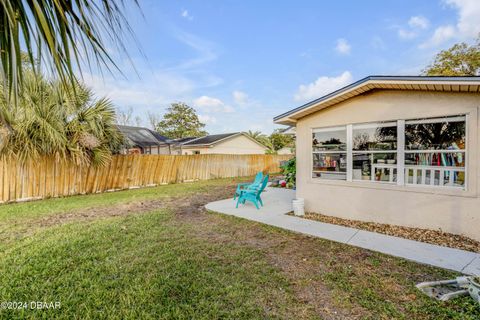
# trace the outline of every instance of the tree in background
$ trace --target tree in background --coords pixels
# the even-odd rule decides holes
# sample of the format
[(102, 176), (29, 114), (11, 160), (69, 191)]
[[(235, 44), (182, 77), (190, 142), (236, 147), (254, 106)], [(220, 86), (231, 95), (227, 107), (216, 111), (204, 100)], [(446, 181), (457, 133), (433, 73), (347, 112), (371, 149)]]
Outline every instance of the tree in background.
[(249, 136), (265, 146), (270, 150), (273, 150), (273, 148), (270, 140), (268, 136), (260, 131), (255, 131), (249, 130), (245, 133)]
[(176, 139), (190, 137), (199, 137), (207, 135), (209, 134), (204, 130), (205, 124), (201, 123), (196, 112), (193, 108), (182, 102), (172, 103), (168, 109), (166, 114), (164, 114), (162, 120), (158, 122), (155, 128), (158, 133), (169, 138)]
[(277, 129), (270, 135), (269, 139), (271, 142), (274, 151), (277, 151), (285, 147), (293, 147), (294, 143), (294, 141), (293, 136), (282, 133), (281, 129)]
[(269, 136), (268, 136), (260, 131), (253, 131), (249, 130), (249, 131), (245, 133), (260, 143), (264, 145), (268, 148), (267, 154), (276, 154), (277, 151), (285, 147), (294, 147), (294, 140), (292, 136), (283, 134), (281, 129), (277, 129)]
[(264, 139), (268, 137), (260, 131), (256, 131), (248, 130), (249, 131), (245, 132), (248, 136), (258, 141), (261, 139)]
[(139, 116), (133, 116), (133, 109), (134, 108), (130, 107), (125, 111), (121, 110), (116, 110), (116, 116), (117, 114), (116, 120), (119, 125), (134, 126), (141, 126), (142, 124), (142, 118)]
[(116, 115), (116, 120), (119, 125), (130, 125), (133, 117), (133, 109), (134, 108), (130, 107), (126, 109), (128, 110), (122, 111), (124, 110), (117, 110)]
[(78, 164), (104, 165), (110, 160), (112, 152), (117, 150), (122, 142), (122, 138), (115, 124), (115, 113), (112, 103), (106, 98), (95, 99), (91, 90), (77, 81), (67, 86), (59, 81), (50, 81), (41, 75), (28, 70), (24, 70), (23, 88), (18, 96), (18, 104), (14, 104), (9, 101), (12, 97), (7, 94), (9, 88), (0, 88), (0, 110), (12, 129), (12, 133), (5, 136), (0, 145), (0, 154), (21, 160), (34, 159), (40, 156), (53, 156), (58, 159), (69, 159)]
[(152, 112), (148, 111), (147, 114), (148, 121), (149, 125), (152, 130), (156, 130), (155, 129), (157, 125), (160, 121), (161, 120), (161, 116), (159, 114)]
[(446, 50), (443, 50), (436, 55), (433, 63), (425, 68), (422, 73), (429, 76), (476, 76), (480, 75), (480, 35), (475, 44), (469, 45), (464, 42), (457, 44)]

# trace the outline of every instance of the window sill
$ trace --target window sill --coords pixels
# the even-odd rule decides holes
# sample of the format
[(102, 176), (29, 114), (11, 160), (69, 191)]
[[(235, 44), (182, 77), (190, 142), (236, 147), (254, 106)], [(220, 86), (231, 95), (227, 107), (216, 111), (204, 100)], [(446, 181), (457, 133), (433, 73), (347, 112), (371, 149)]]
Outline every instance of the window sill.
[(359, 188), (394, 191), (419, 193), (440, 195), (461, 197), (476, 198), (477, 196), (476, 192), (469, 190), (470, 191), (455, 187), (434, 187), (410, 185), (401, 186), (387, 182), (355, 181), (332, 180), (309, 178), (307, 184), (319, 184), (324, 185), (344, 187)]

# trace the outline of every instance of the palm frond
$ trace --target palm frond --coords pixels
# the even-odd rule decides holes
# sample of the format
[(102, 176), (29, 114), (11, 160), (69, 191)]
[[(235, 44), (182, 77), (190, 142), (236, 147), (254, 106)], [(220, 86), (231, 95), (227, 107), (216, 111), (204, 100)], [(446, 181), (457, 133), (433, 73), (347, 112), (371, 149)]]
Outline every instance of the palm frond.
[(114, 108), (110, 100), (104, 98), (95, 99), (91, 90), (75, 79), (74, 87), (64, 85), (59, 81), (48, 81), (43, 77), (31, 71), (25, 71), (24, 86), (19, 97), (19, 107), (9, 108), (8, 97), (0, 91), (0, 110), (3, 110), (12, 128), (11, 134), (4, 136), (0, 126), (0, 154), (15, 157), (21, 160), (33, 159), (40, 156), (53, 156), (58, 159), (69, 159), (78, 164), (86, 164), (103, 165), (110, 159), (111, 151), (116, 149), (121, 143), (121, 137), (115, 124), (115, 115)]
[[(14, 98), (8, 100), (16, 102), (19, 87), (23, 82), (22, 58), (29, 60), (34, 72), (38, 71), (36, 63), (44, 63), (49, 68), (52, 74), (60, 79), (63, 84), (68, 83), (74, 85), (74, 70), (81, 70), (81, 65), (86, 64), (90, 69), (94, 65), (111, 71), (115, 69), (121, 72), (107, 51), (107, 44), (113, 44), (119, 52), (123, 52), (128, 58), (128, 53), (124, 45), (125, 36), (130, 35), (134, 39), (132, 30), (124, 14), (126, 7), (127, 0), (100, 0), (96, 1), (86, 0), (63, 1), (53, 0), (0, 0), (0, 77), (8, 84), (4, 87), (9, 89), (8, 95), (13, 94)], [(139, 7), (137, 0), (131, 0), (135, 6)]]

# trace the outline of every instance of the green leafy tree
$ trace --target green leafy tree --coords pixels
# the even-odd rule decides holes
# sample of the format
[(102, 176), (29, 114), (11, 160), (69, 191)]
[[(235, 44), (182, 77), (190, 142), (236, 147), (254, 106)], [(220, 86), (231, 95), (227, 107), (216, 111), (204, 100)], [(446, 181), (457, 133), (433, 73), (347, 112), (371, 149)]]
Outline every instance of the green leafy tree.
[(209, 134), (204, 130), (205, 124), (201, 123), (196, 112), (193, 108), (182, 102), (172, 103), (167, 110), (168, 112), (164, 115), (162, 120), (156, 125), (156, 131), (165, 136), (174, 139), (190, 137), (199, 137), (207, 135)]
[(271, 141), (272, 147), (274, 151), (277, 151), (285, 147), (292, 147), (294, 143), (294, 140), (292, 136), (284, 134), (278, 129), (277, 129), (270, 135), (269, 140)]
[[(112, 152), (118, 148), (122, 141), (121, 137), (115, 124), (115, 113), (112, 103), (106, 98), (96, 99), (91, 90), (76, 80), (73, 85), (66, 86), (59, 81), (50, 80), (30, 70), (25, 70), (23, 88), (18, 98), (18, 104), (14, 104), (9, 101), (12, 97), (6, 93), (9, 88), (3, 88), (4, 83), (0, 85), (0, 110), (3, 116), (11, 126), (11, 134), (6, 135), (0, 134), (0, 154), (9, 157), (13, 157), (22, 161), (36, 158), (40, 156), (53, 156), (58, 159), (68, 159), (80, 164), (105, 165), (110, 159)], [(0, 130), (7, 130), (2, 126)]]
[(476, 76), (480, 75), (480, 36), (475, 43), (471, 45), (463, 42), (452, 46), (452, 47), (446, 50), (443, 50), (436, 55), (433, 63), (423, 70), (423, 75), (434, 76)]

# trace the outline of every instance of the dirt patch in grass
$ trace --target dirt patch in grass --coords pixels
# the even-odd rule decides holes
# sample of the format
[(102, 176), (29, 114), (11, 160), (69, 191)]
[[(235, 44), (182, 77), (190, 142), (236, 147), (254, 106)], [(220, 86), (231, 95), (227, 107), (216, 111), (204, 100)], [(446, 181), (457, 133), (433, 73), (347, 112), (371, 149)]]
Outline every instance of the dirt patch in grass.
[(464, 250), (480, 253), (480, 242), (472, 239), (465, 236), (448, 233), (440, 230), (432, 230), (417, 228), (370, 222), (366, 222), (355, 220), (344, 219), (315, 213), (306, 213), (304, 218), (312, 220), (360, 229), (413, 240)]
[(78, 221), (85, 221), (108, 217), (116, 217), (134, 214), (141, 214), (150, 212), (154, 210), (163, 209), (174, 209), (177, 214), (192, 214), (201, 211), (206, 203), (226, 198), (233, 194), (234, 190), (234, 186), (217, 186), (210, 188), (209, 192), (199, 192), (194, 195), (170, 197), (164, 197), (158, 200), (148, 200), (123, 203), (113, 206), (107, 206), (76, 210), (70, 212), (43, 217), (39, 219), (29, 223), (29, 225), (34, 224), (44, 227), (48, 227)]

